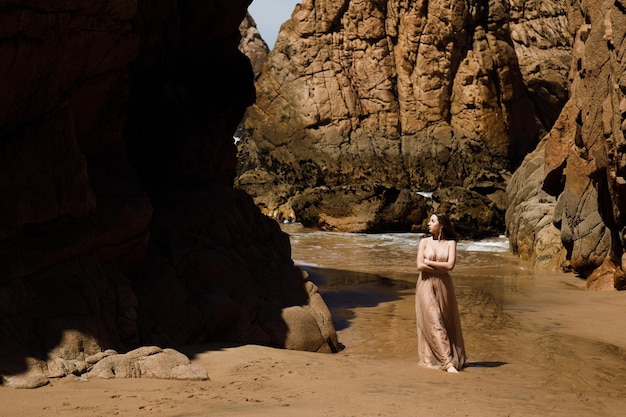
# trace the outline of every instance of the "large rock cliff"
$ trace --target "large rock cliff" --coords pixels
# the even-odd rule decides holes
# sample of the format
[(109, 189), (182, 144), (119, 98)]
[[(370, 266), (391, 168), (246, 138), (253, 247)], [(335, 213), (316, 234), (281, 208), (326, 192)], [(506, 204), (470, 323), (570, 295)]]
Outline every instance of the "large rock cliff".
[[(257, 100), (245, 117), (236, 187), (247, 191), (265, 212), (279, 218), (295, 218), (308, 224), (333, 230), (372, 231), (388, 228), (406, 229), (420, 223), (433, 205), (450, 211), (465, 235), (495, 234), (504, 232), (505, 187), (510, 173), (551, 126), (567, 98), (567, 79), (572, 42), (567, 7), (560, 2), (482, 1), (434, 0), (429, 2), (401, 0), (303, 0), (283, 26), (257, 85)], [(417, 192), (433, 192), (429, 201)]]
[(573, 270), (586, 279), (589, 288), (626, 288), (626, 256), (624, 130), (626, 107), (622, 50), (626, 26), (624, 1), (530, 1), (510, 0), (472, 1), (347, 0), (341, 1), (303, 1), (284, 25), (257, 86), (258, 99), (245, 118), (236, 187), (247, 190), (266, 214), (332, 230), (373, 231), (387, 228), (406, 229), (420, 223), (433, 208), (448, 210), (467, 238), (507, 230), (514, 253), (533, 261), (538, 271)]
[[(233, 189), (237, 152), (232, 137), (247, 106), (254, 101), (253, 72), (248, 59), (239, 51), (240, 29), (249, 1), (101, 0), (87, 1), (0, 0), (0, 75), (2, 95), (0, 99), (0, 383), (25, 388), (45, 384), (48, 378), (87, 372), (101, 359), (119, 357), (111, 354), (147, 344), (168, 347), (218, 340), (329, 352), (339, 347), (329, 313), (316, 288), (291, 261), (289, 239), (275, 222), (262, 214), (247, 194)], [(180, 363), (170, 350), (140, 349), (138, 354), (162, 353)], [(135, 352), (130, 357), (120, 354), (120, 362), (136, 359)]]
[(514, 176), (509, 186), (510, 205), (506, 216), (513, 250), (522, 257), (533, 261), (538, 268), (549, 270), (571, 268), (587, 279), (588, 288), (626, 288), (626, 257), (623, 252), (626, 245), (626, 142), (624, 136), (626, 125), (626, 66), (624, 58), (626, 27), (626, 3), (622, 1), (583, 1), (579, 9), (583, 20), (577, 31), (571, 70), (571, 96), (554, 127), (543, 139), (538, 149), (528, 156)]

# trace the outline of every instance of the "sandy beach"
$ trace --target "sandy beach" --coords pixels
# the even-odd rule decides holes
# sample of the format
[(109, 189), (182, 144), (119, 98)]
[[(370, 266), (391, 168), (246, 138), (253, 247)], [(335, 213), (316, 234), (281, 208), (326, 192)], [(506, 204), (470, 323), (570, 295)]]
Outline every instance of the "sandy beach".
[[(0, 1), (0, 369), (0, 417), (626, 417), (626, 180), (626, 0), (466, 1), (315, 0), (247, 1)], [(418, 366), (415, 301), (417, 242), (429, 236), (439, 239), (427, 261), (440, 261), (432, 272), (449, 272), (458, 301), (467, 365), (456, 374)], [(157, 357), (142, 369), (135, 358), (112, 356), (154, 343), (208, 343), (157, 347), (186, 354), (195, 369)], [(616, 291), (592, 292), (574, 273), (534, 273), (536, 266), (587, 273), (614, 271)], [(336, 353), (315, 353), (231, 342), (235, 340), (337, 351), (328, 315), (311, 281), (330, 309), (340, 348)], [(166, 368), (173, 375), (207, 380), (124, 378)], [(255, 15), (276, 25), (277, 36), (268, 43)], [(446, 211), (460, 235), (458, 239), (439, 211)], [(434, 212), (439, 226), (426, 226)]]
[[(582, 290), (582, 281), (570, 275), (533, 276), (531, 285), (516, 286), (496, 304), (460, 287), (461, 310), (470, 366), (457, 375), (420, 368), (416, 365), (414, 291), (409, 284), (379, 282), (328, 293), (326, 297), (336, 317), (339, 339), (345, 348), (339, 354), (320, 354), (248, 345), (244, 346), (209, 345), (190, 347), (184, 351), (193, 362), (208, 369), (210, 381), (199, 382), (143, 379), (82, 380), (75, 378), (63, 378), (36, 390), (0, 389), (0, 417), (38, 417), (43, 415), (84, 416), (367, 416), (622, 416), (626, 397), (626, 337), (620, 318), (626, 310), (626, 296), (616, 292), (590, 292)], [(355, 308), (345, 300), (359, 300)]]

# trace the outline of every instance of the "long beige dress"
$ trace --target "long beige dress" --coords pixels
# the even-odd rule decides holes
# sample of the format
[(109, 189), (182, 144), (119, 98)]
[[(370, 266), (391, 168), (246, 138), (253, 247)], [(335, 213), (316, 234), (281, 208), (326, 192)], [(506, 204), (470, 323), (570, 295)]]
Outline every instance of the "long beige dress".
[[(446, 272), (437, 274), (421, 271), (416, 288), (416, 309), (419, 365), (429, 368), (442, 369), (448, 369), (451, 365), (460, 370), (466, 365), (466, 357), (458, 307), (453, 284), (450, 275)], [(425, 248), (424, 257), (431, 260), (442, 261), (448, 261), (448, 244), (439, 244), (430, 237)]]

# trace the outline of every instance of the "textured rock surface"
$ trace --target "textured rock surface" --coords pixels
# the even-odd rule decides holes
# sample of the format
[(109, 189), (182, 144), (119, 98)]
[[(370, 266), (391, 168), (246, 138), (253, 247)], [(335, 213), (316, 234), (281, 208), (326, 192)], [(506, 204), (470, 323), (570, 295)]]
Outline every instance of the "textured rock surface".
[(333, 231), (362, 232), (374, 232), (387, 229), (404, 230), (410, 229), (413, 224), (419, 224), (429, 215), (423, 208), (426, 204), (426, 199), (418, 194), (412, 194), (407, 190), (389, 189), (369, 184), (362, 184), (358, 186), (328, 187), (319, 187), (307, 190), (295, 196), (291, 201), (294, 211), (299, 213), (298, 219), (305, 225), (311, 226)]
[(553, 222), (556, 198), (542, 189), (542, 185), (545, 177), (544, 164), (545, 143), (543, 141), (536, 151), (527, 156), (521, 166), (514, 174), (508, 186), (508, 205), (506, 213), (506, 221), (511, 250), (523, 259), (533, 262), (535, 270), (541, 272), (555, 271), (568, 268), (565, 249), (560, 240), (560, 232)]
[[(383, 190), (431, 191), (452, 186), (468, 188), (490, 176), (490, 190), (505, 187), (511, 167), (517, 165), (554, 120), (567, 96), (567, 64), (572, 38), (567, 29), (567, 11), (559, 2), (469, 1), (436, 0), (427, 2), (354, 0), (332, 1), (304, 1), (295, 9), (290, 20), (283, 25), (262, 76), (257, 83), (257, 103), (248, 110), (244, 125), (240, 153), (241, 164), (236, 186), (249, 192), (267, 213), (278, 217), (301, 216), (289, 200), (318, 187), (339, 188), (372, 184)], [(493, 217), (503, 218), (498, 196), (489, 209)], [(373, 217), (362, 217), (359, 222), (381, 228)]]
[[(153, 346), (148, 346), (135, 349), (125, 354), (121, 354), (111, 349), (88, 356), (69, 360), (52, 354), (45, 365), (34, 361), (29, 368), (29, 372), (15, 375), (3, 375), (3, 385), (14, 388), (37, 388), (48, 384), (52, 378), (58, 378), (70, 375), (79, 376), (83, 380), (91, 378), (149, 378), (191, 380), (205, 380), (209, 379), (207, 371), (192, 364), (186, 355), (171, 349), (163, 349)], [(79, 332), (74, 332), (80, 337)]]
[[(624, 130), (626, 117), (626, 84), (623, 54), (626, 29), (626, 14), (623, 2), (605, 2), (580, 1), (580, 10), (585, 22), (577, 30), (572, 69), (571, 97), (554, 127), (544, 139), (542, 144), (522, 165), (508, 189), (512, 202), (524, 200), (529, 187), (541, 188), (540, 194), (546, 196), (546, 211), (550, 216), (540, 224), (531, 219), (521, 216), (522, 206), (510, 206), (507, 221), (512, 231), (510, 238), (513, 246), (524, 257), (539, 259), (553, 256), (553, 249), (558, 245), (563, 246), (553, 263), (559, 267), (570, 266), (586, 278), (590, 288), (625, 288), (623, 276), (626, 223), (625, 215), (626, 199), (626, 166)], [(538, 242), (538, 234), (550, 228), (551, 242), (546, 253)], [(535, 235), (521, 233), (522, 229), (534, 229)], [(564, 250), (566, 257), (559, 255)]]
[(95, 377), (104, 378), (149, 378), (191, 380), (206, 380), (210, 378), (205, 370), (191, 364), (190, 360), (183, 354), (172, 349), (162, 349), (152, 346), (147, 346), (136, 349), (125, 354), (118, 354), (114, 353), (100, 358), (83, 376), (87, 378)]
[(509, 0), (509, 30), (525, 85), (533, 102), (538, 110), (536, 113), (542, 135), (552, 127), (569, 96), (569, 76), (572, 60), (573, 36), (583, 20), (578, 1), (543, 1)]
[[(240, 39), (239, 25), (246, 14), (247, 0), (213, 2), (164, 0), (26, 1), (1, 0), (0, 5), (0, 79), (2, 83), (0, 109), (0, 382), (23, 387), (41, 386), (48, 378), (87, 372), (84, 359), (112, 349), (121, 352), (146, 344), (166, 347), (219, 339), (327, 351), (339, 348), (329, 314), (290, 257), (289, 239), (274, 222), (263, 215), (248, 196), (232, 188), (236, 164), (236, 150), (232, 138), (246, 108), (254, 98), (252, 67), (238, 48)], [(309, 334), (282, 311), (300, 305), (303, 317), (322, 326)], [(295, 337), (303, 342), (295, 345), (288, 341)]]
[(241, 41), (239, 45), (239, 50), (249, 58), (254, 72), (255, 80), (257, 80), (261, 75), (263, 66), (267, 60), (269, 52), (269, 47), (261, 37), (260, 33), (252, 16), (248, 13), (240, 25), (239, 29), (241, 36)]

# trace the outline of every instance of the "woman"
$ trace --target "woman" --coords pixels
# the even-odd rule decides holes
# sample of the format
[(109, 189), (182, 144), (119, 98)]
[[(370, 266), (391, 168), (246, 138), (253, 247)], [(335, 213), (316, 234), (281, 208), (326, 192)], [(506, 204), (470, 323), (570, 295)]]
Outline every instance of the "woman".
[(416, 307), (419, 365), (429, 368), (441, 369), (453, 373), (457, 372), (465, 366), (466, 360), (464, 345), (457, 302), (452, 281), (448, 272), (454, 268), (456, 260), (457, 246), (457, 236), (447, 214), (438, 211), (429, 218), (428, 229), (431, 235), (420, 240), (417, 256), (417, 268), (420, 272), (416, 288)]

